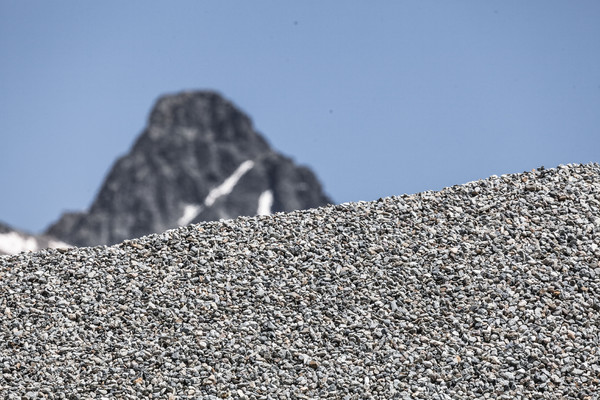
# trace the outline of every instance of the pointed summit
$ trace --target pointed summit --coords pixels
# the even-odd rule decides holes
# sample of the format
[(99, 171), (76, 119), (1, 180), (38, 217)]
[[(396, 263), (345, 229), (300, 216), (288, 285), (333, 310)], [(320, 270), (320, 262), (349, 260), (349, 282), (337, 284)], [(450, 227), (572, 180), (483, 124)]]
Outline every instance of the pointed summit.
[(314, 173), (308, 168), (296, 165), (291, 159), (274, 151), (263, 137), (254, 129), (250, 118), (218, 93), (207, 91), (194, 91), (160, 97), (150, 114), (148, 124), (129, 152), (114, 164), (88, 212), (65, 214), (45, 232), (73, 245), (86, 246), (117, 243), (121, 241), (195, 222), (230, 218), (317, 207), (330, 203)]

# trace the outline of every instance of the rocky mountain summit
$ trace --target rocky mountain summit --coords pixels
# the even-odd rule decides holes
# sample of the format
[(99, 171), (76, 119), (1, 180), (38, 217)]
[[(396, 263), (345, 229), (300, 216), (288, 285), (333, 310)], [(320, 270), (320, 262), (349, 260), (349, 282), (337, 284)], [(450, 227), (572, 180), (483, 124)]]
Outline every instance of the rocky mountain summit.
[(190, 225), (113, 245), (0, 256), (0, 398), (13, 399), (61, 398), (258, 399), (597, 399), (600, 385), (600, 165), (588, 164), (499, 176), (430, 192), (261, 216)]
[(60, 219), (49, 227), (46, 234), (78, 246), (88, 246), (117, 243), (124, 240), (196, 222), (232, 218), (243, 215), (249, 216), (316, 207), (330, 203), (314, 173), (307, 167), (297, 165), (289, 158), (273, 150), (264, 138), (255, 130), (249, 117), (217, 93), (208, 91), (197, 91), (165, 96), (159, 99), (151, 112), (147, 126), (128, 153), (116, 161), (88, 212), (65, 213)]

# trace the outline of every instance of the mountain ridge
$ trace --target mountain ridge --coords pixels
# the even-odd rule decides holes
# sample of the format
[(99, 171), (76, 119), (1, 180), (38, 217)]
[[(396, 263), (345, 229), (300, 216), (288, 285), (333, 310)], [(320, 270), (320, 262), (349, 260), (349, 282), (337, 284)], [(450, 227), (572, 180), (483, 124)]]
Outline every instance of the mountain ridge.
[(7, 255), (27, 251), (37, 251), (46, 248), (67, 248), (72, 246), (47, 235), (38, 235), (24, 232), (0, 221), (0, 255)]

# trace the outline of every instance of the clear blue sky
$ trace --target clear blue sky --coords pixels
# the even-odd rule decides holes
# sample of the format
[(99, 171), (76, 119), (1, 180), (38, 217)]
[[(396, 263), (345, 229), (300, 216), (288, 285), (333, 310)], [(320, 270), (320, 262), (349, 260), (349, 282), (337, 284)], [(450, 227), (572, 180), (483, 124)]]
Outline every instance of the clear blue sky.
[(252, 116), (257, 131), (261, 131), (275, 148), (314, 169), (335, 202), (372, 200), (385, 196), (432, 190), (498, 174), (519, 172), (543, 165), (550, 168), (562, 163), (600, 161), (600, 0), (404, 1), (132, 1), (0, 0), (0, 221), (31, 232), (41, 231), (64, 211), (87, 209), (116, 157), (125, 154), (144, 127), (152, 105), (159, 95), (187, 89), (216, 89)]

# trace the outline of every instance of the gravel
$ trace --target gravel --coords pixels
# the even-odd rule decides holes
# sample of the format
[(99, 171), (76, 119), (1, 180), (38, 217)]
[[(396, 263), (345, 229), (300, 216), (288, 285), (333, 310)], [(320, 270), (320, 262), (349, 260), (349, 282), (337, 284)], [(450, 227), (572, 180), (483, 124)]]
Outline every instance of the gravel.
[(51, 250), (0, 257), (0, 397), (10, 399), (86, 399), (183, 398), (296, 399), (323, 398), (356, 399), (486, 399), (595, 399), (600, 388), (600, 165), (588, 163), (500, 176), (430, 192), (280, 214), (192, 225), (108, 247)]

